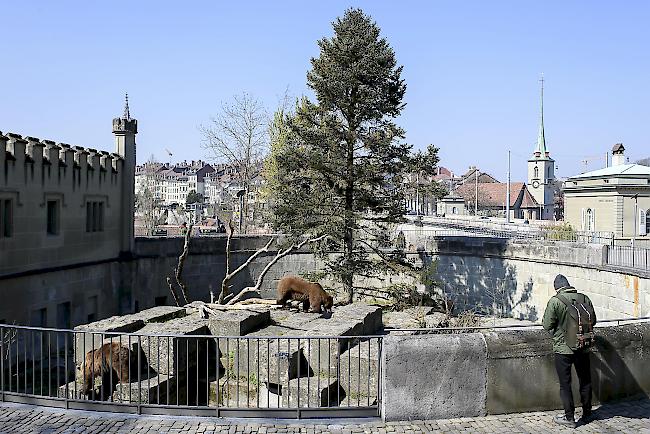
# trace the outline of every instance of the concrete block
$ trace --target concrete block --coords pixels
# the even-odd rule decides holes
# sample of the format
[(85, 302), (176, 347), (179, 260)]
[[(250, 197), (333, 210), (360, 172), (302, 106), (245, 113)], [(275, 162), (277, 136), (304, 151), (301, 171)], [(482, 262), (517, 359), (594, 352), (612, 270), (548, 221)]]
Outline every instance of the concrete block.
[[(176, 375), (188, 369), (199, 365), (203, 366), (207, 363), (210, 368), (215, 364), (218, 357), (215, 339), (190, 337), (194, 335), (209, 335), (208, 320), (203, 318), (197, 313), (162, 323), (149, 323), (139, 331), (137, 338), (142, 349), (141, 357), (144, 357), (147, 365), (157, 372), (168, 375)], [(187, 335), (189, 338), (170, 337), (170, 335)]]
[(348, 313), (347, 316), (351, 318), (358, 319), (363, 318), (363, 328), (362, 333), (365, 335), (371, 335), (376, 334), (383, 328), (382, 317), (382, 309), (378, 306), (367, 305), (363, 303), (353, 303), (354, 304), (345, 307)]
[(265, 339), (242, 339), (233, 341), (228, 345), (229, 349), (228, 362), (223, 364), (228, 369), (226, 375), (237, 377), (248, 377), (255, 378), (265, 382), (277, 384), (285, 384), (290, 379), (312, 375), (314, 374), (305, 355), (307, 346), (303, 344), (305, 340), (289, 339)]
[[(148, 378), (143, 378), (139, 381), (134, 381), (116, 384), (113, 394), (113, 400), (117, 402), (129, 403), (152, 404), (176, 404), (176, 397), (186, 397), (186, 388), (179, 389), (179, 393), (177, 396), (177, 378), (164, 375), (152, 375)], [(186, 400), (179, 400), (179, 404), (184, 405)]]
[(487, 363), (485, 343), (483, 336), (477, 333), (469, 334), (388, 336), (383, 341), (383, 388), (382, 413), (386, 420), (400, 420), (472, 417), (484, 415), (486, 402), (486, 379)]
[(209, 385), (209, 392), (208, 405), (213, 406), (217, 405), (228, 408), (245, 408), (257, 406), (258, 400), (261, 396), (259, 392), (260, 388), (260, 383), (254, 379), (241, 378), (239, 379), (226, 376), (218, 380), (211, 381)]
[[(75, 363), (81, 363), (85, 354), (93, 349), (97, 349), (105, 342), (107, 337), (116, 336), (114, 333), (133, 333), (142, 329), (147, 323), (158, 323), (185, 316), (185, 308), (169, 306), (158, 306), (141, 311), (134, 314), (115, 316), (91, 323), (78, 326), (74, 328), (75, 358)], [(112, 335), (106, 335), (102, 332), (113, 333)]]
[(309, 312), (298, 312), (287, 309), (275, 309), (270, 312), (271, 321), (276, 325), (289, 328), (295, 330), (295, 334), (299, 334), (299, 331), (308, 328), (313, 321), (322, 317), (322, 314)]
[[(334, 373), (341, 386), (346, 392), (347, 398), (351, 401), (358, 401), (356, 405), (370, 405), (375, 401), (377, 397), (379, 377), (379, 345), (378, 340), (360, 341), (356, 346), (343, 353), (340, 358), (339, 365), (338, 376)], [(320, 372), (320, 375), (324, 377), (327, 373)]]
[[(317, 407), (335, 407), (343, 404), (349, 400), (343, 387), (336, 381), (332, 383), (328, 384), (322, 379), (319, 385), (318, 378), (297, 378), (292, 380), (281, 388), (282, 406), (290, 408)], [(349, 404), (352, 404), (352, 399)]]
[(208, 327), (211, 333), (216, 336), (242, 336), (270, 323), (270, 315), (268, 310), (257, 310), (247, 309), (245, 310), (236, 310), (216, 311), (214, 315), (210, 313)]

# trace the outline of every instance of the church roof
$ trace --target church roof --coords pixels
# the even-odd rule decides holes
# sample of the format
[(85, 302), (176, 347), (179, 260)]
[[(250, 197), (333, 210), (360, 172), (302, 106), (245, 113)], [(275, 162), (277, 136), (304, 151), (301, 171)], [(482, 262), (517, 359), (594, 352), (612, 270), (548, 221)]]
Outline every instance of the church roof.
[(621, 176), (628, 177), (640, 176), (645, 177), (650, 177), (650, 167), (637, 164), (625, 164), (621, 165), (617, 165), (584, 173), (570, 177), (569, 180), (577, 179), (611, 177)]

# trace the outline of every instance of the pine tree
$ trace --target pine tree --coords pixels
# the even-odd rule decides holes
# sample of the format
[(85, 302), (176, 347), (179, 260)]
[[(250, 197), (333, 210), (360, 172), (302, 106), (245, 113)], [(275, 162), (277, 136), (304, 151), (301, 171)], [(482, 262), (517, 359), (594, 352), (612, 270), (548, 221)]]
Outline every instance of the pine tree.
[(291, 234), (328, 235), (327, 241), (319, 246), (327, 265), (327, 272), (337, 277), (343, 287), (347, 301), (351, 303), (358, 278), (376, 276), (390, 269), (390, 259), (382, 253), (381, 246), (386, 244), (386, 231), (390, 225), (402, 221), (404, 203), (400, 177), (406, 167), (410, 146), (402, 142), (405, 133), (394, 121), (404, 107), (403, 98), (406, 87), (393, 51), (375, 23), (359, 9), (350, 9), (333, 23), (334, 36), (319, 40), (320, 57), (311, 59), (312, 68), (307, 75), (308, 84), (316, 96), (315, 103), (305, 98), (297, 104), (295, 113), (288, 121), (290, 129), (276, 158), (276, 176), (283, 181), (272, 193), (275, 228)]

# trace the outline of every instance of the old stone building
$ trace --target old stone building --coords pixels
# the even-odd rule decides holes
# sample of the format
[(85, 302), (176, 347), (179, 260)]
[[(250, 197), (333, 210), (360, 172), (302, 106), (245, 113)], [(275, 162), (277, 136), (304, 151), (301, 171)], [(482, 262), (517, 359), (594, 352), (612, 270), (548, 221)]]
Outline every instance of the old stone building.
[[(75, 283), (55, 277), (72, 267), (89, 266), (129, 258), (134, 248), (133, 216), (137, 121), (130, 116), (127, 98), (123, 116), (113, 119), (112, 128), (115, 139), (115, 153), (76, 146), (11, 133), (0, 134), (0, 296), (7, 301), (0, 304), (0, 321), (14, 319), (36, 325), (70, 326), (72, 316), (85, 320), (95, 318), (102, 307), (102, 291), (110, 275), (95, 275), (90, 271)], [(131, 301), (129, 293), (107, 295), (127, 309), (131, 309)]]
[(622, 144), (616, 144), (612, 150), (612, 166), (570, 177), (565, 183), (564, 192), (565, 219), (576, 230), (613, 232), (616, 238), (629, 240), (635, 237), (647, 241), (650, 236), (650, 167), (634, 164), (627, 164), (624, 153), (625, 149)]

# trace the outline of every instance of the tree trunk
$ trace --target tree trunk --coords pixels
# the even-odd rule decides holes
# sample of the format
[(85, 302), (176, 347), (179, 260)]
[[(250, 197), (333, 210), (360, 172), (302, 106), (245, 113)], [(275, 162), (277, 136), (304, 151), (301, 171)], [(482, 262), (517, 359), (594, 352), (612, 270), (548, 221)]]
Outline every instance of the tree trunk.
[(233, 235), (234, 227), (231, 218), (228, 222), (228, 228), (226, 248), (226, 263), (225, 276), (222, 282), (220, 294), (218, 300), (218, 304), (224, 304), (224, 299), (228, 292), (229, 286), (229, 281), (231, 253), (231, 240)]
[(352, 256), (354, 244), (353, 236), (354, 214), (354, 146), (355, 142), (353, 133), (350, 133), (347, 143), (347, 159), (346, 163), (347, 169), (347, 179), (345, 192), (344, 243), (344, 269), (342, 275), (342, 283), (346, 299), (346, 304), (352, 303), (354, 294), (353, 283), (354, 277), (352, 260)]

